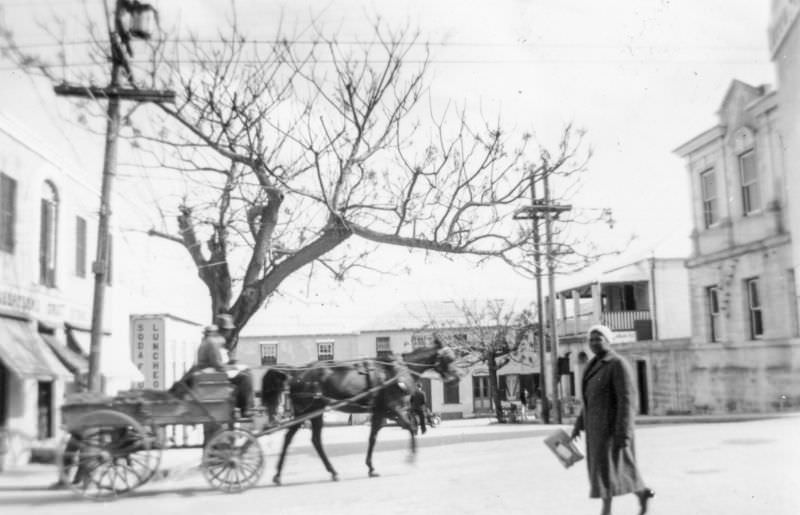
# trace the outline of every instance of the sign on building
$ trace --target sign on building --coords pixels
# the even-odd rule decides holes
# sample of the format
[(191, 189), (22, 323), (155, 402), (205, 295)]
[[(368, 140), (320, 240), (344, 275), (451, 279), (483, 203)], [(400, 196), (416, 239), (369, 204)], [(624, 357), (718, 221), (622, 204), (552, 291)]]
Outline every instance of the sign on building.
[(133, 324), (132, 361), (142, 373), (144, 377), (143, 387), (155, 389), (165, 389), (165, 369), (164, 322), (163, 318), (149, 317), (134, 319)]

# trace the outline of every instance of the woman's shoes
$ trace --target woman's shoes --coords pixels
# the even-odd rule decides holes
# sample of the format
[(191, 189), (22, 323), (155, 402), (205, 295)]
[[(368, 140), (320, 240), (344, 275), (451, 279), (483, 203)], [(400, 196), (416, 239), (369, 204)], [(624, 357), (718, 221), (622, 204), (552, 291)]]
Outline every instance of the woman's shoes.
[(646, 488), (636, 493), (639, 498), (640, 506), (640, 510), (639, 515), (645, 515), (647, 512), (649, 501), (651, 498), (655, 497), (655, 491), (649, 488)]

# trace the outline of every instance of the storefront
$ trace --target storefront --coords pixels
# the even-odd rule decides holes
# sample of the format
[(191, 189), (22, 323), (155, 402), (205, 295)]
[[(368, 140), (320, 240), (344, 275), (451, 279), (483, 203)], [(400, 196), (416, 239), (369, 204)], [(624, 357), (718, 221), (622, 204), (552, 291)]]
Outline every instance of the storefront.
[(27, 317), (4, 314), (0, 316), (0, 411), (0, 420), (4, 441), (0, 446), (5, 452), (0, 458), (3, 468), (28, 462), (31, 448), (42, 442), (56, 438), (60, 423), (58, 410), (59, 400), (63, 397), (66, 384), (73, 381), (73, 375), (53, 352), (39, 333), (35, 322)]

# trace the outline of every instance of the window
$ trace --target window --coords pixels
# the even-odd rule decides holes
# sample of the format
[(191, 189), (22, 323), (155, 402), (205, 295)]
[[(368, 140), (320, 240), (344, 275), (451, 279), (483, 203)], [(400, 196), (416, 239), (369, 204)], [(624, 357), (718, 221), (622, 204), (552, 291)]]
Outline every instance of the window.
[(459, 381), (455, 380), (443, 384), (444, 392), (444, 404), (459, 404), (460, 402)]
[(718, 215), (717, 210), (717, 202), (716, 183), (714, 170), (710, 169), (700, 174), (701, 182), (701, 189), (704, 226), (706, 229), (716, 223)]
[(428, 346), (427, 343), (429, 339), (429, 336), (422, 334), (414, 334), (411, 338), (412, 349), (424, 348)]
[(743, 204), (743, 214), (747, 215), (761, 208), (761, 206), (756, 163), (755, 152), (751, 150), (739, 156), (739, 165), (741, 177), (741, 184)]
[(261, 365), (277, 365), (277, 356), (278, 344), (275, 342), (267, 342), (259, 344), (260, 350)]
[(79, 277), (86, 277), (86, 259), (87, 227), (86, 220), (83, 218), (78, 216), (76, 219), (76, 235), (75, 239), (76, 243), (75, 252), (75, 275)]
[(317, 357), (318, 361), (334, 360), (334, 341), (325, 341), (323, 342), (317, 342)]
[(58, 210), (58, 198), (56, 190), (52, 183), (48, 182), (44, 183), (40, 209), (41, 218), (40, 235), (40, 283), (49, 287), (55, 287), (56, 257)]
[(706, 295), (709, 320), (710, 341), (715, 342), (719, 341), (720, 335), (720, 318), (719, 295), (718, 286), (711, 286), (706, 288)]
[(750, 330), (750, 335), (751, 339), (760, 339), (763, 335), (763, 328), (762, 307), (760, 302), (759, 287), (759, 281), (757, 277), (746, 280), (746, 284)]
[(12, 178), (4, 174), (0, 173), (0, 251), (14, 253), (15, 237), (14, 239), (16, 200), (16, 181)]
[(376, 354), (378, 359), (392, 359), (393, 355), (390, 344), (390, 337), (376, 337)]

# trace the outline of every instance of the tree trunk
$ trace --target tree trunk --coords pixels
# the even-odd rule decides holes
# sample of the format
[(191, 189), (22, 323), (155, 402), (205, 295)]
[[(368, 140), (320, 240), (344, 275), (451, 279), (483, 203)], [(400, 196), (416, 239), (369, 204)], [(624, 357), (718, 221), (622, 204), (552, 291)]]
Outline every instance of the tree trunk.
[(489, 379), (489, 384), (492, 395), (497, 419), (499, 423), (504, 423), (506, 422), (502, 408), (500, 392), (498, 386), (497, 367), (496, 358), (493, 352), (487, 353), (487, 360)]

